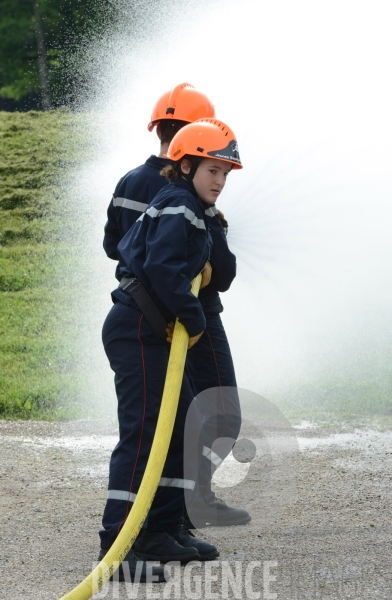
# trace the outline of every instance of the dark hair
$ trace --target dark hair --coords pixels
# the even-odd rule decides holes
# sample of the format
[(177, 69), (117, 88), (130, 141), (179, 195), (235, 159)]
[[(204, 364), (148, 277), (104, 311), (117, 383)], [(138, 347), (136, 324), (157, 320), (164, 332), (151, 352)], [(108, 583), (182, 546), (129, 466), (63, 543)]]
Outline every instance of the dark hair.
[(160, 171), (160, 175), (164, 176), (168, 181), (174, 181), (179, 179), (180, 175), (177, 163), (171, 163), (167, 165)]
[(157, 134), (162, 144), (166, 143), (170, 144), (174, 136), (181, 128), (188, 123), (185, 121), (170, 119), (164, 119), (158, 123), (157, 128)]

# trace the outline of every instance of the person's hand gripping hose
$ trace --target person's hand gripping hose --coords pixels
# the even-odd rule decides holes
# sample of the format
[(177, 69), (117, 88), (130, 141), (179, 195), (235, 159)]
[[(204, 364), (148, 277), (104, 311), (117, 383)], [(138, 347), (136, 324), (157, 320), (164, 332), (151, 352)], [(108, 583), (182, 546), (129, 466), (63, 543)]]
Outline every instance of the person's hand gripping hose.
[[(200, 289), (207, 286), (210, 282), (212, 273), (212, 268), (210, 262), (206, 261), (204, 268), (201, 273), (201, 280)], [(174, 323), (170, 322), (165, 330), (167, 335), (166, 341), (172, 343), (174, 327)], [(200, 338), (204, 333), (203, 331), (195, 336), (189, 337), (188, 346), (189, 350)]]
[[(170, 323), (169, 323), (166, 329), (167, 336), (166, 340), (170, 343), (172, 343), (174, 327), (174, 323), (172, 322)], [(203, 335), (204, 331), (202, 331), (202, 332), (193, 337), (189, 337), (188, 346), (189, 347), (186, 349), (190, 349), (200, 338)]]
[[(155, 434), (146, 468), (135, 500), (128, 516), (118, 536), (104, 558), (86, 578), (77, 586), (59, 600), (87, 600), (97, 593), (119, 567), (129, 551), (140, 531), (149, 511), (161, 477), (167, 454), (172, 434), (177, 411), (183, 377), (189, 338), (186, 328), (177, 319), (173, 330), (172, 343), (160, 410)], [(200, 273), (192, 282), (191, 292), (197, 297), (200, 288), (201, 278)]]

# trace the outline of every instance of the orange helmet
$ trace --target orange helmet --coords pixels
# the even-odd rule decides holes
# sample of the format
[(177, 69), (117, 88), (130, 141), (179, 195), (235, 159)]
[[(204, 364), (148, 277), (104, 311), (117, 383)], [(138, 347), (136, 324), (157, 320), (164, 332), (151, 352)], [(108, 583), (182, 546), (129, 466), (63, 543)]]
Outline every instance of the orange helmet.
[(147, 129), (151, 132), (158, 123), (162, 120), (166, 120), (173, 119), (190, 123), (204, 117), (215, 117), (215, 111), (213, 105), (206, 95), (198, 91), (190, 83), (183, 83), (178, 85), (172, 90), (167, 92), (160, 97), (153, 110), (150, 122)]
[(215, 119), (211, 119), (203, 118), (184, 126), (176, 134), (170, 144), (166, 156), (171, 160), (177, 162), (187, 155), (203, 158), (214, 158), (233, 164), (232, 169), (241, 169), (242, 167), (238, 150), (238, 144), (235, 138), (234, 132), (224, 123)]

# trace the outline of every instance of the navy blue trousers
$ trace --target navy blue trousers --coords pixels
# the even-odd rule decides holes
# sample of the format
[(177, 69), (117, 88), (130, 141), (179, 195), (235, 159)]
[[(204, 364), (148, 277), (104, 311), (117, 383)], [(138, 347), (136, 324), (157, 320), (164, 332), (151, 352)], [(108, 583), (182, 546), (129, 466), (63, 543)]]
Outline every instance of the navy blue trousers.
[[(101, 548), (108, 548), (112, 545), (128, 515), (136, 495), (145, 470), (155, 432), (165, 381), (170, 346), (156, 336), (142, 313), (134, 303), (130, 306), (117, 302), (110, 311), (105, 321), (102, 334), (104, 347), (115, 376), (115, 384), (118, 402), (119, 441), (112, 454), (110, 462), (108, 496), (102, 520), (103, 528), (100, 532)], [(184, 375), (179, 404), (172, 437), (161, 481), (144, 526), (148, 531), (166, 531), (180, 519), (184, 511), (184, 489), (190, 490), (194, 488), (202, 449), (202, 439), (199, 434), (201, 425), (195, 412), (191, 418), (195, 433), (186, 449), (196, 457), (186, 480), (183, 465), (185, 419), (194, 395), (186, 375)]]
[[(240, 431), (241, 423), (241, 414), (234, 367), (228, 340), (219, 314), (206, 314), (206, 328), (201, 338), (187, 353), (186, 372), (190, 381), (199, 411), (202, 424), (202, 435), (199, 442), (203, 444), (201, 462), (199, 467), (197, 484), (194, 495), (198, 492), (202, 494), (209, 487), (213, 473), (229, 453), (233, 444), (230, 440), (236, 440)], [(187, 469), (191, 461), (186, 461)], [(187, 497), (192, 495), (187, 492)]]

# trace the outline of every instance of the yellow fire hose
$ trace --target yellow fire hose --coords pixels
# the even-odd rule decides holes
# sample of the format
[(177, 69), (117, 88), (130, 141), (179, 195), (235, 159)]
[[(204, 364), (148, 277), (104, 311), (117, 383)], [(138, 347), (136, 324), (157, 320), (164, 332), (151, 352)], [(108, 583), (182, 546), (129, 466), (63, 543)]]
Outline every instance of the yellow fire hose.
[[(131, 548), (142, 527), (150, 508), (160, 480), (165, 462), (174, 426), (182, 382), (189, 336), (185, 328), (177, 319), (174, 330), (163, 394), (155, 435), (143, 478), (131, 510), (118, 536), (104, 558), (90, 574), (77, 586), (59, 600), (88, 600), (94, 594), (99, 591), (117, 569)], [(191, 292), (197, 297), (201, 281), (200, 273), (192, 282)]]

